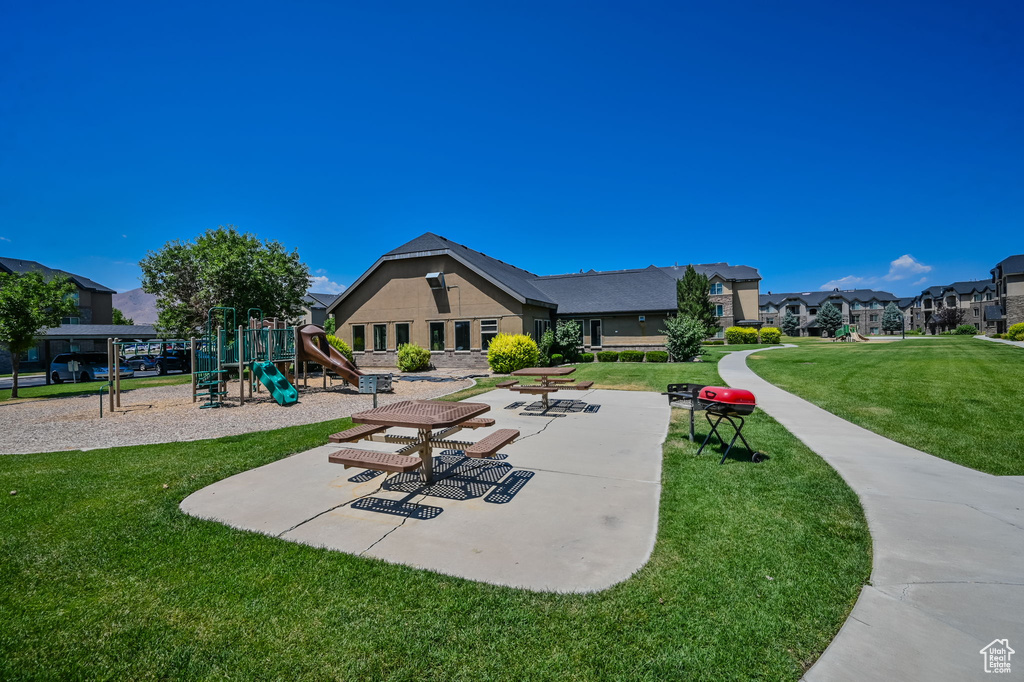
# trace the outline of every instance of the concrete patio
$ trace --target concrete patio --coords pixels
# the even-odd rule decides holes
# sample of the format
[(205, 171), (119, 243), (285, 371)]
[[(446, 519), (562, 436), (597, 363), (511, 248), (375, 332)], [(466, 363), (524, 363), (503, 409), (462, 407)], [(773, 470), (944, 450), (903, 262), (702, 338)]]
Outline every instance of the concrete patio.
[[(660, 492), (662, 445), (668, 430), (670, 410), (663, 396), (656, 393), (600, 390), (559, 392), (552, 399), (582, 402), (562, 416), (538, 416), (525, 410), (531, 401), (507, 390), (495, 390), (470, 400), (489, 404), (496, 426), (459, 435), (475, 442), (498, 428), (517, 428), (522, 436), (492, 460), (468, 460), (455, 450), (435, 454), (435, 482), (426, 489), (415, 472), (390, 476), (328, 463), (328, 454), (340, 446), (326, 445), (220, 481), (191, 495), (180, 504), (184, 513), (296, 542), (407, 565), (479, 581), (540, 591), (591, 592), (603, 590), (626, 579), (646, 563), (656, 541)], [(355, 447), (394, 452), (395, 445), (361, 442)]]

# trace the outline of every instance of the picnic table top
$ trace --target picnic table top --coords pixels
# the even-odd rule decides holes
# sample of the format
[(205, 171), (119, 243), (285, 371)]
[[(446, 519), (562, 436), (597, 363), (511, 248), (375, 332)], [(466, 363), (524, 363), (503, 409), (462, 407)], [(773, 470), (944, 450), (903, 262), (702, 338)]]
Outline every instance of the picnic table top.
[(558, 367), (548, 368), (534, 367), (517, 370), (511, 373), (514, 376), (535, 376), (539, 377), (554, 376), (562, 376), (574, 373), (577, 369), (574, 367)]
[(352, 415), (352, 422), (395, 427), (404, 427), (422, 429), (433, 429), (453, 426), (490, 410), (490, 405), (482, 403), (448, 402), (429, 400), (411, 400), (385, 405)]

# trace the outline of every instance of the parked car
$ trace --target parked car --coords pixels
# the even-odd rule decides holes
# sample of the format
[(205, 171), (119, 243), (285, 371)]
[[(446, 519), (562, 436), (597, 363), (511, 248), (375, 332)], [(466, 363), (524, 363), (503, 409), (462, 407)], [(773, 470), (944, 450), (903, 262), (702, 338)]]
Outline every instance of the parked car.
[(155, 367), (159, 374), (163, 375), (170, 371), (190, 372), (190, 359), (188, 351), (178, 350), (170, 350), (164, 352), (160, 355), (153, 358)]
[[(107, 380), (109, 377), (107, 355), (103, 353), (67, 353), (57, 355), (50, 364), (50, 377), (53, 383), (62, 383), (66, 381), (76, 381), (87, 382), (93, 380)], [(120, 366), (120, 374), (122, 378), (130, 378), (134, 376), (134, 370), (123, 362)], [(78, 362), (77, 368), (73, 374), (70, 366), (70, 362)]]
[(157, 362), (153, 355), (135, 355), (123, 360), (123, 362), (129, 366), (135, 371), (151, 371), (157, 369)]

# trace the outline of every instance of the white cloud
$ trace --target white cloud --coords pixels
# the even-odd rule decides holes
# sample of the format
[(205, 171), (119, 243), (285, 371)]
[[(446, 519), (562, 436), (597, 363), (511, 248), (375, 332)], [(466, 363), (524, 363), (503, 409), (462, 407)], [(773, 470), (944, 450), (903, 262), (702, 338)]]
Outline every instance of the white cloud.
[(121, 238), (127, 238), (127, 235), (125, 234), (120, 235), (123, 237)]
[(819, 287), (820, 290), (831, 290), (836, 288), (841, 289), (852, 289), (860, 287), (866, 287), (876, 282), (878, 278), (870, 277), (862, 277), (851, 275), (827, 282)]
[(0, 237), (0, 241), (11, 242), (11, 240), (5, 237)]
[(914, 286), (920, 285), (924, 283), (928, 280), (928, 279), (927, 275), (914, 282), (913, 285)]
[(913, 256), (906, 254), (890, 262), (889, 273), (883, 277), (884, 280), (889, 281), (904, 279), (908, 277), (922, 274), (932, 271), (932, 266), (926, 265), (916, 260)]
[(308, 291), (315, 291), (319, 293), (340, 294), (345, 290), (345, 286), (332, 281), (325, 275), (312, 277), (312, 285)]
[(323, 268), (319, 268), (314, 271), (316, 275), (326, 275), (327, 271)]

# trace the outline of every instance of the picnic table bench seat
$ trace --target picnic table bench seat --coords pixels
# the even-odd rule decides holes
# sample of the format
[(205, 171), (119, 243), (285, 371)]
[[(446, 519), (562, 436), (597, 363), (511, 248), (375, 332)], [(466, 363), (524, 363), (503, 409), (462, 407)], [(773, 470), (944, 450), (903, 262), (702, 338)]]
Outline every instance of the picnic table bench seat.
[(594, 382), (592, 381), (584, 381), (573, 385), (563, 387), (563, 388), (575, 390), (585, 390), (589, 389), (593, 386)]
[(508, 388), (514, 386), (518, 384), (518, 380), (514, 379), (503, 381), (496, 384), (496, 388)]
[(481, 458), (494, 456), (498, 450), (507, 445), (519, 437), (520, 431), (513, 429), (500, 429), (489, 435), (480, 441), (466, 448), (465, 453), (466, 457), (473, 458)]
[(510, 387), (510, 390), (522, 393), (533, 394), (545, 394), (557, 392), (561, 388), (553, 386), (527, 385), (522, 386), (516, 386)]
[(556, 383), (560, 384), (567, 383), (571, 383), (575, 382), (575, 379), (571, 377), (548, 377), (547, 380), (548, 383)]
[(329, 436), (329, 442), (338, 443), (357, 442), (375, 434), (384, 431), (387, 427), (378, 425), (362, 424)]
[(418, 469), (422, 464), (421, 458), (417, 456), (407, 456), (384, 452), (380, 452), (350, 448), (346, 448), (337, 451), (329, 455), (329, 462), (344, 465), (346, 469), (352, 467), (388, 472), (402, 473)]
[(459, 426), (464, 428), (475, 429), (488, 427), (496, 425), (494, 418), (478, 417), (466, 420), (460, 423)]

